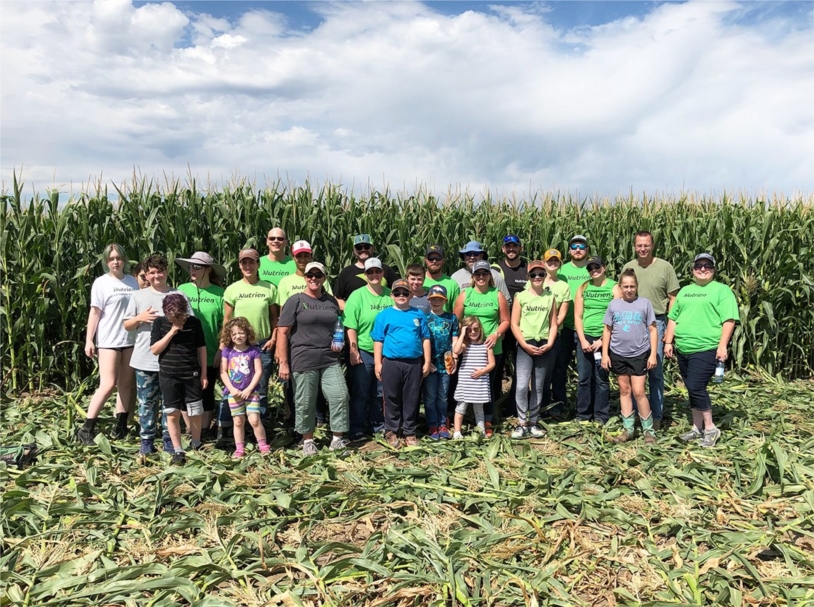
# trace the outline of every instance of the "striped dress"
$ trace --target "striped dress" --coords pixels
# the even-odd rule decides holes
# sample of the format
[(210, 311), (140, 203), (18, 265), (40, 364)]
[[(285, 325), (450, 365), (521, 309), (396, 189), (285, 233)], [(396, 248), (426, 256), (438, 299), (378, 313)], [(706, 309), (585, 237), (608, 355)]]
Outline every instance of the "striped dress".
[(457, 402), (474, 403), (487, 403), (491, 401), (489, 374), (485, 374), (475, 379), (471, 378), (472, 373), (478, 369), (486, 367), (488, 363), (487, 348), (486, 344), (470, 344), (462, 353), (460, 366), (457, 372), (458, 376), (458, 382), (454, 397)]

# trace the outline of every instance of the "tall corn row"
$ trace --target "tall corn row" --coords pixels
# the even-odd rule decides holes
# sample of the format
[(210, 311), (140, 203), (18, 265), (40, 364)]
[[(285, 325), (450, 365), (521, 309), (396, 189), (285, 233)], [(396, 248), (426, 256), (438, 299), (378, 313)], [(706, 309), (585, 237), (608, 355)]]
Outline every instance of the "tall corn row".
[[(323, 261), (334, 275), (351, 260), (351, 238), (356, 233), (370, 233), (384, 261), (396, 265), (421, 260), (425, 245), (437, 241), (448, 248), (447, 271), (452, 273), (459, 263), (455, 250), (469, 239), (481, 240), (496, 259), (503, 236), (516, 232), (524, 242), (527, 257), (539, 257), (549, 246), (565, 250), (569, 237), (579, 232), (591, 239), (592, 251), (606, 258), (612, 276), (633, 256), (632, 237), (637, 229), (649, 229), (655, 234), (657, 254), (673, 262), (683, 285), (689, 281), (691, 260), (699, 250), (711, 251), (720, 262), (719, 278), (734, 288), (740, 304), (741, 320), (733, 342), (736, 365), (757, 365), (772, 373), (795, 377), (810, 375), (814, 366), (814, 281), (811, 270), (814, 234), (811, 200), (684, 197), (670, 198), (631, 195), (614, 200), (577, 200), (568, 195), (537, 193), (528, 200), (486, 198), (478, 203), (471, 194), (452, 193), (439, 200), (421, 187), (412, 196), (375, 191), (350, 193), (336, 184), (291, 186), (276, 182), (261, 188), (240, 178), (223, 187), (201, 191), (197, 182), (168, 181), (162, 186), (136, 177), (127, 187), (117, 188), (115, 205), (103, 187), (61, 204), (57, 192), (23, 202), (22, 186), (15, 177), (11, 194), (4, 194), (0, 226), (2, 257), (2, 380), (13, 391), (39, 389), (51, 381), (71, 385), (90, 373), (92, 366), (82, 353), (91, 282), (104, 271), (98, 256), (107, 242), (121, 242), (132, 260), (160, 251), (171, 259), (205, 249), (229, 269), (231, 281), (238, 278), (236, 263), (238, 249), (251, 245), (264, 252), (266, 231), (272, 226), (284, 227), (291, 240), (306, 239), (315, 247), (315, 258)], [(170, 279), (175, 283), (186, 279), (172, 263)]]

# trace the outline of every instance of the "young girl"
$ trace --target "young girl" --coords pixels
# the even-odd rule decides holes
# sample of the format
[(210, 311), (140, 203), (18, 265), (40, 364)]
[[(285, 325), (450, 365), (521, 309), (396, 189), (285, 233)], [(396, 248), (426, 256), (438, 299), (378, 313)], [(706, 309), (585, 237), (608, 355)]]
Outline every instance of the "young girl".
[(233, 428), (235, 444), (234, 458), (238, 459), (244, 457), (244, 426), (247, 413), (261, 453), (267, 453), (271, 450), (267, 443), (265, 431), (261, 421), (260, 396), (257, 390), (263, 372), (260, 348), (255, 345), (256, 335), (250, 323), (242, 316), (229, 321), (222, 329), (220, 340), (223, 345), (220, 371), (221, 378), (228, 393), (228, 402), (233, 421)]
[(182, 465), (187, 463), (181, 441), (180, 411), (185, 410), (188, 416), (188, 426), (192, 442), (192, 449), (200, 449), (201, 420), (203, 412), (202, 392), (207, 386), (206, 361), (206, 343), (201, 321), (190, 314), (188, 299), (178, 292), (167, 295), (162, 302), (163, 315), (153, 321), (150, 338), (150, 350), (158, 359), (159, 366), (158, 381), (163, 403), (163, 410), (173, 449), (172, 465)]
[(468, 405), (472, 404), (476, 419), (476, 423), (482, 434), (486, 435), (484, 404), (491, 401), (489, 374), (495, 367), (495, 356), (492, 349), (484, 343), (484, 329), (479, 319), (470, 315), (462, 320), (460, 334), (455, 341), (453, 348), (453, 360), (461, 360), (458, 370), (458, 382), (454, 396), (457, 403), (455, 411), (453, 439), (462, 439), (461, 427)]
[(644, 437), (646, 443), (655, 443), (655, 435), (649, 402), (645, 392), (646, 372), (657, 365), (657, 336), (656, 319), (651, 302), (646, 298), (639, 298), (637, 277), (633, 269), (627, 269), (621, 275), (619, 285), (623, 298), (611, 301), (604, 316), (604, 329), (602, 339), (602, 355), (601, 366), (607, 371), (612, 369), (617, 376), (619, 386), (621, 411), (624, 429), (621, 435), (614, 437), (612, 441), (620, 443), (630, 441), (634, 436), (635, 418), (631, 393), (636, 400)]

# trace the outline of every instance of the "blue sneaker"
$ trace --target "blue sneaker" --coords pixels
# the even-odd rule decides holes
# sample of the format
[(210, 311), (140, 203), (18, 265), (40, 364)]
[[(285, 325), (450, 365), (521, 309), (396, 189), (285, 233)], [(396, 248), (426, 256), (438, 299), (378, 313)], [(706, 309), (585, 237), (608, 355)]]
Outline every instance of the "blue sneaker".
[(155, 453), (155, 449), (154, 444), (152, 439), (141, 439), (141, 443), (139, 453), (141, 455), (146, 455)]
[(433, 440), (440, 440), (440, 428), (434, 426), (429, 428), (429, 438)]
[(451, 436), (447, 426), (446, 425), (442, 425), (438, 427), (438, 438), (447, 440), (451, 438)]
[(170, 436), (168, 433), (164, 433), (162, 438), (163, 442), (163, 448), (166, 453), (170, 454), (174, 454), (175, 450)]

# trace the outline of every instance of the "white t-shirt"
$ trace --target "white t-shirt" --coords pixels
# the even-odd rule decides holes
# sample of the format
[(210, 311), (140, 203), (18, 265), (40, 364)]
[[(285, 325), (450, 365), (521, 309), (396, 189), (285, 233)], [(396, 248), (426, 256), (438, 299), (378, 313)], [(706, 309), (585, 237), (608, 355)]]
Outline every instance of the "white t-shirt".
[(132, 293), (139, 289), (136, 279), (130, 275), (125, 275), (121, 280), (109, 274), (105, 274), (94, 281), (92, 286), (90, 305), (99, 309), (101, 313), (96, 332), (96, 348), (125, 348), (135, 345), (135, 333), (123, 330), (122, 322)]
[[(152, 323), (140, 322), (135, 332), (135, 347), (131, 357), (130, 366), (137, 370), (159, 372), (159, 367), (158, 357), (152, 353), (150, 347)], [(136, 317), (150, 306), (159, 316), (163, 316), (163, 300), (167, 295), (181, 292), (174, 288), (169, 288), (167, 292), (163, 293), (155, 291), (151, 287), (136, 291), (131, 297), (123, 318), (124, 320)], [(194, 316), (193, 310), (189, 306), (188, 313)]]

